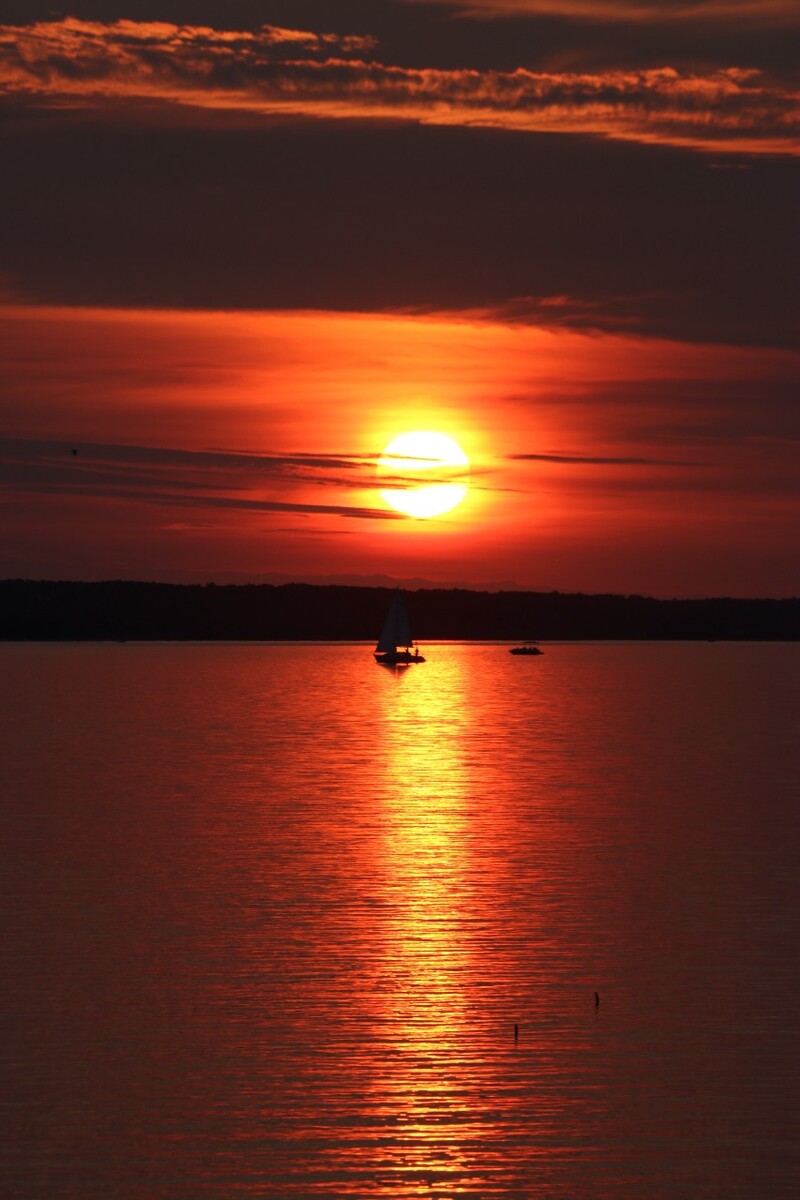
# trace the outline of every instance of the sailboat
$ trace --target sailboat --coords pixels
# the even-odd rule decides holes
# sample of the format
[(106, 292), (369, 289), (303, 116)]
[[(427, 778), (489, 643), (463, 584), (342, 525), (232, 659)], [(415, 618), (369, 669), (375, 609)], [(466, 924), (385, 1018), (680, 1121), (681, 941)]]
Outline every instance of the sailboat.
[(413, 646), (407, 614), (399, 588), (393, 596), (382, 632), (374, 652), (376, 662), (387, 665), (402, 665), (426, 662), (418, 647)]

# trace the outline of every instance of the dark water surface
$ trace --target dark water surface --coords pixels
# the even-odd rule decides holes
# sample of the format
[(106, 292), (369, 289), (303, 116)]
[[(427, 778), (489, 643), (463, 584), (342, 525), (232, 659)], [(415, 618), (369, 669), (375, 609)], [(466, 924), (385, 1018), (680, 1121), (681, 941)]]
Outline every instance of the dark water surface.
[(428, 662), (397, 674), (374, 665), (366, 645), (1, 645), (3, 1058), (1, 1194), (15, 1200), (224, 1200), (242, 1197), (521, 1197), (620, 1200), (798, 1196), (798, 866), (800, 646), (765, 644), (552, 645), (541, 658), (515, 659), (501, 646), (426, 646)]

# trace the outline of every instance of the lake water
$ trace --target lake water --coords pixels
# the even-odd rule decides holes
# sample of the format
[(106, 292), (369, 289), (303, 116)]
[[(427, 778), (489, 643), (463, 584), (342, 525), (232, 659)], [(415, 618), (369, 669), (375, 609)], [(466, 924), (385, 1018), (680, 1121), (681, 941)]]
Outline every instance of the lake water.
[(3, 1058), (1, 1194), (15, 1200), (234, 1200), (241, 1197), (501, 1197), (582, 1200), (765, 1200), (798, 1195), (798, 890), (800, 645), (672, 644), (547, 645), (541, 658), (521, 659), (494, 645), (430, 645), (427, 663), (396, 673), (373, 664), (370, 646), (237, 644), (1, 645)]

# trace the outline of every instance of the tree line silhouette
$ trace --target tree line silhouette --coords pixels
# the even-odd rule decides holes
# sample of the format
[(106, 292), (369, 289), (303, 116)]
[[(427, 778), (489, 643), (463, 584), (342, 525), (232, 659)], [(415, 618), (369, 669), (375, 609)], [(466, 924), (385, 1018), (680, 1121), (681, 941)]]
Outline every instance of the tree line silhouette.
[[(0, 580), (0, 640), (372, 640), (379, 634), (392, 592), (391, 588), (298, 584), (191, 585), (120, 581), (98, 582)], [(483, 592), (460, 589), (425, 589), (404, 593), (414, 635), (418, 640), (463, 639), (485, 640), (576, 639), (796, 640), (800, 637), (800, 599), (659, 599), (641, 596), (546, 592)]]

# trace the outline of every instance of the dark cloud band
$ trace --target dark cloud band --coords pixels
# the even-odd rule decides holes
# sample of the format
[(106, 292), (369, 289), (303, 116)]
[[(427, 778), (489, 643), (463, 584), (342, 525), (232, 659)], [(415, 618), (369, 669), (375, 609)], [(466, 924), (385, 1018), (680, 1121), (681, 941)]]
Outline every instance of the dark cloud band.
[(48, 98), (91, 97), (98, 103), (132, 99), (168, 102), (212, 112), (227, 109), (266, 114), (286, 112), (332, 118), (403, 118), (435, 125), (485, 126), (520, 131), (580, 133), (629, 140), (690, 146), (715, 151), (799, 153), (800, 115), (796, 92), (766, 79), (759, 71), (733, 66), (700, 73), (670, 67), (586, 72), (417, 68), (388, 64), (372, 58), (373, 40), (265, 27), (255, 33), (123, 20), (108, 24), (70, 19), (25, 26), (0, 26), (0, 88), (7, 93)]

